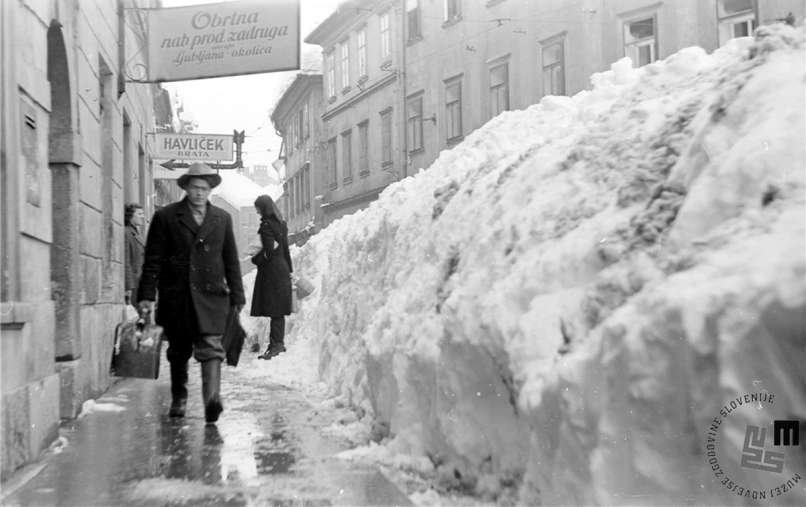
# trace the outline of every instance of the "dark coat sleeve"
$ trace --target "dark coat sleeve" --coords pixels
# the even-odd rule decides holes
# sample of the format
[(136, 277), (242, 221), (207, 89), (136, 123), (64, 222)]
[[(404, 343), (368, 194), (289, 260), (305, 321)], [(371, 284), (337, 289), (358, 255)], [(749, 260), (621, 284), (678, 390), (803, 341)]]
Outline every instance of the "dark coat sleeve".
[(131, 232), (127, 226), (125, 229), (125, 246), (126, 250), (125, 255), (125, 277), (124, 290), (128, 291), (136, 288), (136, 279), (134, 262), (136, 258), (135, 250), (136, 246), (136, 241), (132, 236)]
[(157, 285), (158, 278), (166, 245), (166, 224), (161, 212), (157, 212), (153, 216), (148, 233), (145, 248), (143, 266), (136, 301), (155, 301), (156, 297)]
[(230, 305), (245, 305), (245, 298), (241, 276), (239, 259), (237, 251), (237, 245), (235, 240), (231, 216), (227, 214), (225, 237), (222, 254), (225, 267), (225, 275), (230, 294)]

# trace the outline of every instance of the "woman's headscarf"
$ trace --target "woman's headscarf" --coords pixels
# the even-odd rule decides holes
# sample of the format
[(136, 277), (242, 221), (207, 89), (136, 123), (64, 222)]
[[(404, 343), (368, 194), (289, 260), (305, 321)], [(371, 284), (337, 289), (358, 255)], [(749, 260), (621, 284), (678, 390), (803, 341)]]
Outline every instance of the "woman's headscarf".
[(283, 218), (279, 208), (270, 196), (265, 194), (259, 196), (256, 200), (254, 204), (258, 210), (262, 218), (267, 218), (274, 214), (279, 221), (283, 221)]

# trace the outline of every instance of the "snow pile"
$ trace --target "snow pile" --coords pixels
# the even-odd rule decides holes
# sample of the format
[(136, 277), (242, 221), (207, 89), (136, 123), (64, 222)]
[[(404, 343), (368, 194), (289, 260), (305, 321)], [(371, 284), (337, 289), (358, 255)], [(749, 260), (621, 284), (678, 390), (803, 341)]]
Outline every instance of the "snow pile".
[[(635, 70), (626, 59), (593, 78), (594, 89), (569, 98), (550, 96), (528, 110), (504, 113), (440, 156), (429, 169), (389, 187), (368, 209), (337, 221), (296, 252), (295, 269), (318, 287), (294, 318), (288, 342), (317, 354), (320, 378), (373, 429), (369, 437), (380, 444), (355, 452), (387, 462), (402, 462), (431, 476), (442, 491), (466, 491), (487, 500), (527, 504), (738, 503), (742, 498), (719, 483), (705, 459), (705, 430), (724, 402), (747, 391), (770, 390), (791, 419), (806, 420), (806, 374), (803, 330), (806, 295), (804, 163), (804, 31), (777, 25), (760, 29), (756, 40), (738, 39), (711, 55), (698, 48), (685, 49), (663, 61)], [(738, 460), (742, 442), (737, 430), (724, 445), (724, 459)], [(787, 501), (804, 502), (806, 491), (791, 492)]]

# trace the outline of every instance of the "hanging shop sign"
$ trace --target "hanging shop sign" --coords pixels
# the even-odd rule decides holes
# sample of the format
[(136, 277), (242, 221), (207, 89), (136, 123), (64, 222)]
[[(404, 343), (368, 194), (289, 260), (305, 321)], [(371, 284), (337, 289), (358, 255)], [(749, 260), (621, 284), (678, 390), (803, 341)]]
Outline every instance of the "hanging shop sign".
[(233, 135), (199, 134), (155, 133), (154, 138), (154, 145), (155, 153), (154, 158), (161, 159), (185, 160), (206, 162), (229, 161), (233, 160)]
[(231, 2), (146, 10), (148, 23), (148, 81), (155, 82), (186, 80), (300, 69), (300, 11), (299, 0), (274, 0), (270, 2), (249, 0)]

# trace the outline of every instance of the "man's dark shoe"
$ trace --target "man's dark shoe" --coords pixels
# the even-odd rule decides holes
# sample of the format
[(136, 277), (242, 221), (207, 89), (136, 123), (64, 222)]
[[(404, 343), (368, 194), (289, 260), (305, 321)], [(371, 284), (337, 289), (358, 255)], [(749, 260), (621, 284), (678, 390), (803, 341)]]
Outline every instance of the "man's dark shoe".
[(269, 360), (286, 351), (284, 344), (270, 344), (266, 351), (262, 354), (257, 357), (260, 359)]
[(169, 412), (169, 417), (184, 417), (186, 409), (186, 398), (173, 398)]
[(207, 423), (214, 423), (218, 421), (219, 416), (223, 410), (223, 405), (217, 397), (208, 402), (205, 408), (205, 419)]

